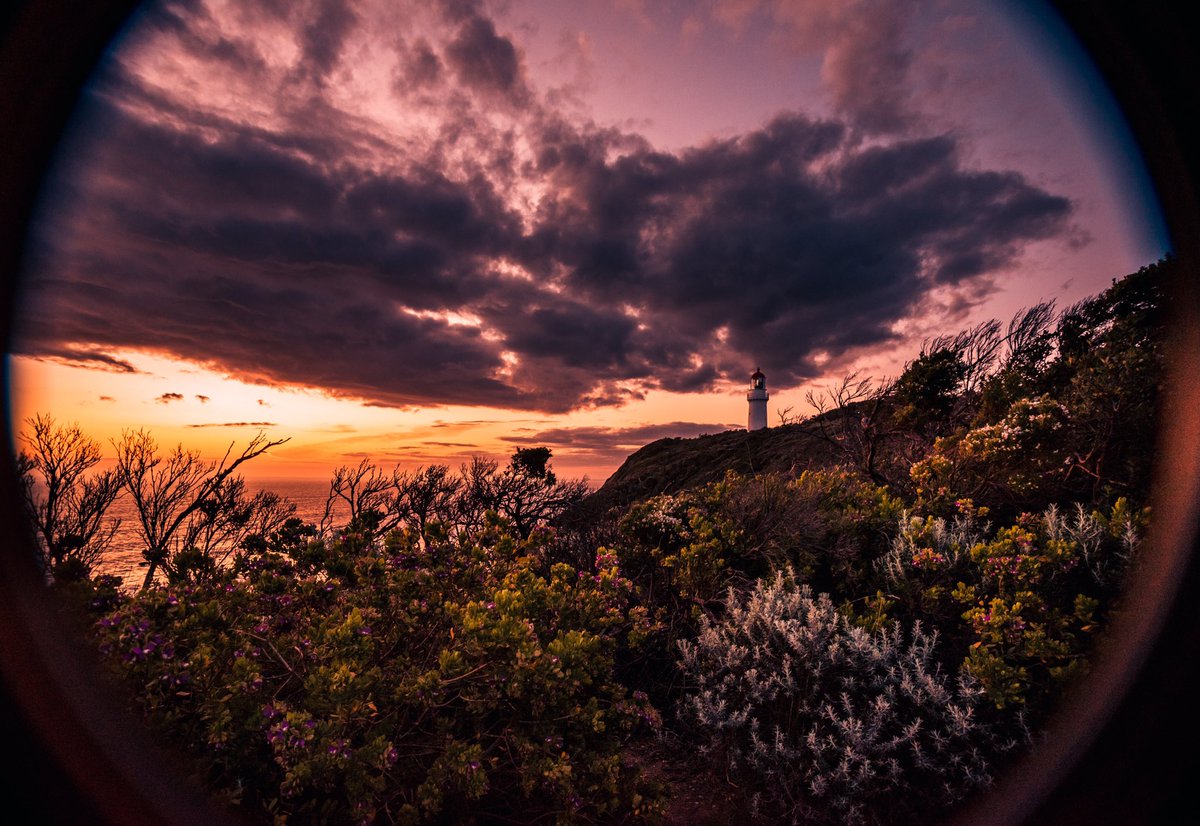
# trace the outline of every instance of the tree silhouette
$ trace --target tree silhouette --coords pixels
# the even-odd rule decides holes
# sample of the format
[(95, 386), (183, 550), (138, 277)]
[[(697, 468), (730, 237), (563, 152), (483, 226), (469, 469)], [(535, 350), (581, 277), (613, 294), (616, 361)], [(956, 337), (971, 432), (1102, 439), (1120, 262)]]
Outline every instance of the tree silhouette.
[[(289, 440), (268, 440), (262, 432), (255, 436), (241, 453), (234, 458), (232, 442), (219, 462), (204, 461), (197, 452), (184, 450), (180, 444), (164, 458), (149, 431), (123, 431), (121, 439), (113, 442), (117, 455), (117, 475), (123, 488), (129, 492), (137, 512), (139, 533), (145, 545), (143, 553), (149, 567), (142, 585), (143, 590), (151, 584), (158, 569), (170, 565), (172, 555), (187, 545), (172, 542), (195, 514), (211, 523), (233, 517), (232, 508), (242, 506), (237, 498), (227, 496), (235, 480), (230, 477), (240, 465)], [(184, 532), (185, 542), (188, 535), (197, 536), (192, 529)]]
[(82, 433), (78, 425), (57, 425), (50, 415), (39, 414), (25, 421), (30, 429), (20, 437), (29, 447), (19, 453), (17, 461), (25, 513), (35, 533), (44, 572), (56, 576), (86, 576), (109, 544), (119, 525), (119, 520), (105, 519), (106, 511), (120, 493), (120, 482), (115, 470), (87, 475), (101, 460), (100, 444)]

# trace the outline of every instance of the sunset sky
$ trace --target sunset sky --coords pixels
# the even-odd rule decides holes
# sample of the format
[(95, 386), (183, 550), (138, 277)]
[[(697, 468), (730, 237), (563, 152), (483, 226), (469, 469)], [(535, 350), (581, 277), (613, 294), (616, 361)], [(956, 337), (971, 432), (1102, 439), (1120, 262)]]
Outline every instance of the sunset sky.
[(503, 458), (519, 445), (548, 445), (560, 474), (604, 479), (633, 449), (662, 436), (688, 436), (745, 426), (747, 376), (758, 365), (767, 374), (771, 411), (803, 408), (804, 390), (855, 369), (893, 376), (928, 338), (1050, 298), (1064, 307), (1162, 255), (1170, 246), (1142, 167), (1114, 106), (1073, 43), (1039, 4), (932, 0), (497, 0), (313, 0), (197, 0), (151, 4), (132, 22), (88, 88), (46, 189), (33, 236), (11, 367), (14, 424), (41, 410), (106, 441), (131, 426), (215, 455), (261, 430), (292, 441), (246, 467), (247, 477), (317, 476), (369, 454), (382, 464), (460, 463), (474, 453)]

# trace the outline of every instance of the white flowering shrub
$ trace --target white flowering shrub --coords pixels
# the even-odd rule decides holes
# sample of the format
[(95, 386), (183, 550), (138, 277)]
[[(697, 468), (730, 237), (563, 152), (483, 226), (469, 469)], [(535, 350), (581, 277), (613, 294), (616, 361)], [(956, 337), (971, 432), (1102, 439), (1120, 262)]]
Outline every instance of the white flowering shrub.
[(918, 822), (990, 782), (988, 755), (1017, 744), (997, 744), (988, 727), (975, 718), (982, 692), (968, 678), (948, 679), (934, 662), (936, 635), (926, 634), (917, 622), (906, 635), (898, 623), (874, 633), (853, 625), (836, 610), (829, 597), (797, 584), (790, 572), (763, 580), (743, 599), (730, 591), (726, 615), (721, 620), (704, 620), (697, 640), (680, 642), (681, 666), (692, 687), (681, 702), (680, 718), (699, 732), (705, 752), (753, 785), (760, 815), (792, 822), (869, 823)]

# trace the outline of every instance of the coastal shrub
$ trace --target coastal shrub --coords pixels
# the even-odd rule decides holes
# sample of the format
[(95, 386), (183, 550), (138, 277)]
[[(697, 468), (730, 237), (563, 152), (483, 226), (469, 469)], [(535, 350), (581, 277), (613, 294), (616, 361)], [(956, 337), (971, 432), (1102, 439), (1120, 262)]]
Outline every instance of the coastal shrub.
[[(815, 589), (827, 591), (836, 597), (844, 597), (854, 594), (864, 585), (872, 562), (886, 550), (903, 505), (886, 487), (872, 483), (853, 473), (840, 469), (805, 470), (790, 485), (791, 494), (799, 509), (810, 514), (807, 520), (798, 520), (786, 528), (790, 543), (811, 557), (812, 569), (809, 580)], [(779, 568), (795, 563), (791, 560), (778, 560), (774, 567)]]
[(680, 665), (691, 685), (680, 706), (680, 718), (693, 727), (707, 754), (753, 789), (760, 815), (790, 822), (867, 823), (923, 822), (990, 780), (989, 756), (1016, 746), (1016, 742), (1000, 742), (976, 715), (983, 691), (965, 674), (955, 679), (941, 673), (934, 659), (936, 637), (915, 624), (905, 633), (898, 622), (873, 633), (851, 623), (830, 601), (783, 572), (759, 582), (744, 599), (731, 590), (725, 615), (719, 620), (704, 619), (698, 638), (680, 643)]
[(953, 650), (961, 650), (965, 666), (997, 708), (1024, 706), (1039, 714), (1048, 710), (1072, 681), (1086, 670), (1087, 655), (1125, 570), (1136, 551), (1148, 512), (1134, 512), (1125, 499), (1118, 499), (1107, 515), (1075, 505), (1065, 517), (1055, 505), (1038, 515), (1024, 514), (1013, 524), (994, 531), (983, 518), (987, 511), (961, 499), (954, 519), (906, 516), (890, 550), (876, 566), (899, 612), (936, 624)]
[(712, 516), (705, 500), (706, 489), (673, 495), (661, 495), (633, 504), (619, 525), (623, 536), (617, 551), (623, 566), (637, 582), (647, 590), (656, 589), (663, 599), (669, 595), (682, 602), (698, 606), (718, 598), (725, 588), (730, 557), (741, 538), (731, 525)]
[(729, 585), (744, 586), (787, 566), (798, 578), (850, 594), (863, 582), (864, 566), (884, 552), (902, 506), (883, 486), (874, 485), (843, 469), (806, 470), (794, 479), (780, 474), (741, 475), (731, 471), (719, 482), (674, 495), (661, 495), (632, 505), (621, 522), (622, 540), (619, 549), (624, 568), (639, 585), (663, 578), (664, 590), (703, 604), (715, 602)]
[(221, 799), (262, 816), (306, 822), (363, 823), (456, 822), (467, 817), (616, 820), (655, 813), (657, 796), (622, 760), (621, 745), (637, 730), (652, 731), (660, 722), (643, 694), (629, 694), (612, 676), (617, 636), (629, 634), (628, 583), (607, 553), (586, 570), (538, 563), (544, 532), (514, 538), (504, 523), (494, 520), (470, 542), (449, 540), (444, 531), (393, 533), (385, 541), (364, 545), (354, 531), (321, 543), (293, 524), (243, 552), (228, 576), (148, 589), (125, 600), (98, 621), (101, 649), (163, 734), (194, 753)]
[(677, 641), (698, 631), (701, 616), (720, 608), (720, 598), (735, 571), (728, 562), (740, 538), (726, 521), (712, 518), (703, 489), (675, 495), (661, 495), (633, 504), (619, 522), (619, 536), (612, 551), (622, 570), (633, 583), (631, 616), (639, 620), (627, 642), (618, 652), (618, 671), (627, 684), (640, 686), (659, 707), (669, 707), (677, 694), (678, 680), (674, 661)]
[(1039, 516), (1026, 515), (985, 542), (975, 545), (969, 552), (977, 573), (973, 581), (961, 583), (952, 596), (965, 607), (963, 618), (974, 634), (965, 664), (998, 708), (1011, 703), (1027, 705), (1036, 711), (1045, 711), (1087, 667), (1087, 656), (1112, 604), (1119, 577), (1138, 547), (1148, 511), (1134, 512), (1123, 498), (1116, 501), (1107, 515), (1096, 511), (1089, 515), (1077, 506), (1073, 519), (1063, 519), (1054, 506)]
[(974, 579), (970, 550), (990, 535), (991, 527), (986, 518), (989, 512), (986, 507), (976, 507), (971, 500), (958, 500), (951, 518), (919, 515), (905, 511), (897, 522), (897, 529), (887, 552), (876, 561), (874, 567), (882, 589), (891, 595), (898, 611), (907, 617), (919, 618), (946, 633), (959, 624), (962, 608), (950, 597), (960, 581)]
[(804, 470), (795, 478), (776, 473), (745, 475), (730, 471), (721, 481), (703, 487), (685, 499), (692, 515), (699, 513), (722, 528), (729, 541), (724, 549), (726, 565), (734, 580), (726, 579), (725, 584), (747, 584), (778, 569), (790, 567), (798, 577), (827, 589), (840, 588), (850, 592), (860, 582), (863, 564), (883, 552), (902, 504), (885, 489), (843, 469)]
[(719, 615), (724, 609), (723, 595), (729, 587), (750, 588), (756, 580), (787, 567), (801, 581), (816, 581), (848, 600), (870, 575), (864, 562), (883, 553), (901, 505), (883, 489), (843, 470), (815, 470), (792, 479), (780, 474), (745, 476), (730, 472), (719, 482), (677, 494), (656, 496), (632, 505), (621, 520), (615, 549), (623, 570), (635, 584), (634, 598), (643, 612), (645, 635), (639, 648), (620, 652), (621, 673), (631, 684), (643, 685), (658, 704), (671, 707), (677, 697), (679, 681), (673, 665), (678, 641), (697, 634), (701, 617)]
[(1070, 457), (1063, 452), (1064, 433), (1068, 426), (1068, 412), (1061, 404), (1047, 396), (1018, 399), (999, 422), (977, 426), (957, 435), (939, 438), (926, 456), (912, 465), (910, 476), (916, 488), (916, 508), (941, 515), (952, 513), (956, 501), (966, 499), (988, 502), (991, 506), (1042, 507), (1056, 497), (1063, 478), (1070, 465)]

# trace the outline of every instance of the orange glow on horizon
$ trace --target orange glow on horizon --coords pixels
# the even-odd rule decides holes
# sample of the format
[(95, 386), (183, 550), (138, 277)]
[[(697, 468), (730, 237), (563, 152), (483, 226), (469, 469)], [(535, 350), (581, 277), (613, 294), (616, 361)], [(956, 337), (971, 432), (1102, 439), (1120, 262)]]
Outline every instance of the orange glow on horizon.
[[(549, 430), (573, 428), (622, 429), (680, 420), (744, 427), (745, 410), (744, 389), (740, 385), (710, 394), (647, 393), (645, 400), (621, 406), (550, 415), (533, 411), (457, 406), (400, 409), (366, 404), (358, 400), (337, 398), (315, 389), (283, 388), (251, 383), (194, 365), (158, 356), (123, 351), (115, 354), (138, 367), (139, 373), (117, 373), (10, 355), (12, 418), (17, 436), (27, 418), (46, 412), (62, 423), (78, 423), (87, 434), (101, 443), (107, 460), (113, 456), (112, 442), (126, 429), (148, 429), (163, 448), (180, 444), (214, 460), (234, 442), (235, 450), (263, 430), (269, 438), (289, 438), (287, 443), (243, 466), (246, 479), (327, 479), (334, 468), (368, 458), (385, 468), (443, 464), (456, 468), (476, 454), (502, 462), (518, 447), (544, 444), (537, 435)], [(562, 476), (587, 477), (597, 486), (645, 442), (617, 437), (608, 449), (552, 444), (554, 466)], [(787, 404), (771, 407), (772, 417)]]

